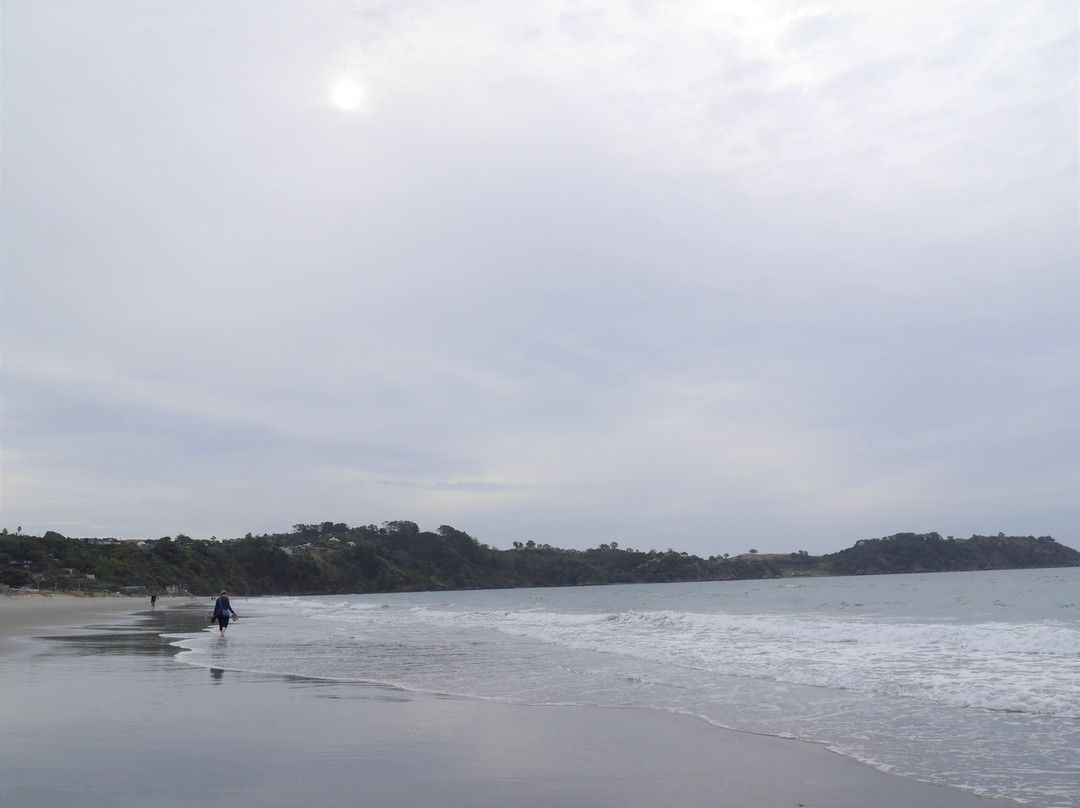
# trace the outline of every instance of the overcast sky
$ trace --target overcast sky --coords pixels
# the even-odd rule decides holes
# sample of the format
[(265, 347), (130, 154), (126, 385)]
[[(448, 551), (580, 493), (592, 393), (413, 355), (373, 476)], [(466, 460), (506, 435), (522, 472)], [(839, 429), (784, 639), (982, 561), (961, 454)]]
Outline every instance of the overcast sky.
[(1047, 535), (1080, 547), (1080, 206), (1078, 202), (1078, 24), (1075, 0), (817, 0), (477, 2), (2, 0), (2, 527), (77, 536), (218, 536), (287, 531), (298, 522), (449, 524), (499, 548), (530, 539), (565, 547), (620, 546), (711, 553), (829, 551), (899, 531)]

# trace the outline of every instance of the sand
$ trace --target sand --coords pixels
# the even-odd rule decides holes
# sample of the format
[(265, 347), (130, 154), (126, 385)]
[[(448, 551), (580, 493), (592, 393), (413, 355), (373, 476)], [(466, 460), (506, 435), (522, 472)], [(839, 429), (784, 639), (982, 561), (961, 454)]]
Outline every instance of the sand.
[[(151, 613), (150, 598), (137, 598), (119, 595), (80, 596), (60, 594), (29, 594), (19, 593), (0, 596), (0, 655), (4, 654), (14, 639), (27, 635), (40, 636), (65, 632), (69, 628), (77, 628), (109, 617), (133, 615), (140, 612)], [(164, 609), (171, 605), (185, 605), (191, 602), (190, 598), (159, 596), (155, 609)]]
[[(531, 707), (407, 692), (389, 688), (198, 668), (179, 663), (163, 632), (205, 630), (209, 601), (160, 603), (152, 614), (146, 599), (0, 598), (0, 805), (53, 806), (317, 806), (477, 808), (483, 806), (614, 808), (723, 806), (729, 808), (991, 808), (1010, 804), (886, 775), (810, 744), (720, 730), (694, 718), (647, 710), (580, 707)], [(250, 600), (244, 619), (258, 619), (258, 600)], [(46, 635), (51, 639), (13, 642), (15, 636)]]

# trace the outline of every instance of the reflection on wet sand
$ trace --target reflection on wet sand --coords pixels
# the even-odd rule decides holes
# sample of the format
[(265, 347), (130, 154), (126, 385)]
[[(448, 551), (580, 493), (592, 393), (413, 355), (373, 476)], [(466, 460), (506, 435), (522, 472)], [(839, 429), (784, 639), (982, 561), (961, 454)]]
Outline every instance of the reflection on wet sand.
[(201, 631), (206, 625), (205, 610), (201, 605), (196, 607), (179, 607), (144, 613), (138, 616), (135, 620), (111, 625), (104, 623), (86, 626), (81, 632), (49, 638), (57, 644), (48, 653), (54, 654), (121, 655), (133, 655), (164, 657), (173, 657), (181, 650), (170, 644), (171, 640), (166, 635)]

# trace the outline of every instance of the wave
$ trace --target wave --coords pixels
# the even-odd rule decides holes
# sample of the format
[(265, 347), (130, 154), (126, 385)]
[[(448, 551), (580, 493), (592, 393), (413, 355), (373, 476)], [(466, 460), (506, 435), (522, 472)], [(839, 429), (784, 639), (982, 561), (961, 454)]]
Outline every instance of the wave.
[(448, 629), (465, 627), (486, 629), (576, 651), (588, 651), (726, 675), (913, 698), (953, 706), (1080, 718), (1080, 633), (1075, 626), (1060, 624), (981, 623), (977, 624), (921, 623), (805, 616), (695, 614), (670, 611), (579, 614), (527, 611), (457, 611), (414, 606), (409, 617)]
[[(378, 649), (390, 638), (401, 638), (394, 650), (365, 661), (364, 665), (381, 666), (374, 679), (412, 686), (421, 678), (437, 690), (441, 676), (453, 687), (466, 686), (453, 677), (484, 679), (484, 671), (458, 671), (469, 663), (465, 649), (499, 635), (532, 645), (516, 645), (514, 653), (599, 654), (628, 668), (630, 678), (640, 675), (635, 665), (662, 665), (672, 683), (691, 676), (699, 686), (709, 687), (709, 677), (730, 677), (912, 699), (929, 704), (1080, 719), (1080, 626), (1060, 621), (1028, 622), (953, 622), (826, 614), (743, 614), (703, 613), (666, 609), (581, 612), (555, 611), (518, 600), (519, 608), (475, 609), (438, 598), (425, 603), (339, 596), (323, 598), (269, 598), (261, 603), (266, 610), (301, 622), (314, 621), (328, 632), (298, 658), (289, 647), (264, 648), (264, 653), (277, 653), (280, 672), (351, 679), (349, 644)], [(500, 661), (498, 667), (511, 676), (514, 663)], [(493, 648), (484, 664), (502, 653)], [(491, 686), (476, 684), (477, 692)]]

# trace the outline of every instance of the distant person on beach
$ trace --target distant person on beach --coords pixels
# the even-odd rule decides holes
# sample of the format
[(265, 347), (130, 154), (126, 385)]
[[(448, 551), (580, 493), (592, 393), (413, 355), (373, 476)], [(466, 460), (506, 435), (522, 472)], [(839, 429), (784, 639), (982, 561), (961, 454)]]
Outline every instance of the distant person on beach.
[(152, 610), (154, 607), (155, 609), (157, 599), (157, 595), (155, 594), (156, 595), (152, 595), (150, 601)]
[(233, 619), (238, 619), (238, 615), (232, 610), (227, 591), (223, 589), (215, 603), (214, 611), (212, 619), (216, 619), (220, 627), (220, 635), (224, 637), (231, 617)]

